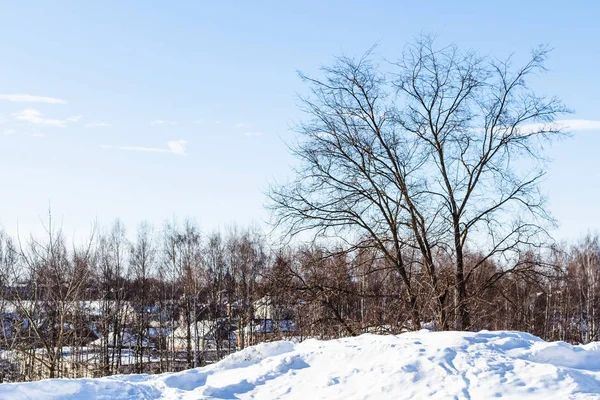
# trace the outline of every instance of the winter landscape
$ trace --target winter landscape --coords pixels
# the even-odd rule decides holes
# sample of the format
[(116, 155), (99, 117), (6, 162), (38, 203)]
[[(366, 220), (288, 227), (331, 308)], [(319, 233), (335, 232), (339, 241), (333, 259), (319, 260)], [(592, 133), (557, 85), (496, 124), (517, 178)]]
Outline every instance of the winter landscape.
[(0, 399), (137, 399), (600, 399), (600, 160), (600, 94), (597, 4), (581, 1), (559, 7), (547, 2), (323, 2), (118, 2), (17, 2), (0, 4), (0, 256)]

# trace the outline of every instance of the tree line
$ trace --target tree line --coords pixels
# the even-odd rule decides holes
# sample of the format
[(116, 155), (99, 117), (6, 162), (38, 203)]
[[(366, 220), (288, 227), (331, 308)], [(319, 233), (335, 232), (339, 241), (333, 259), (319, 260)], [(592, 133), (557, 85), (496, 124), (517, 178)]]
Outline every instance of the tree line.
[[(13, 367), (12, 374), (23, 380), (68, 376), (102, 376), (125, 372), (162, 372), (194, 367), (223, 356), (236, 349), (235, 339), (229, 334), (253, 320), (252, 302), (266, 290), (265, 275), (267, 268), (268, 255), (264, 238), (252, 229), (240, 230), (232, 229), (225, 235), (218, 232), (204, 235), (194, 223), (187, 221), (180, 225), (167, 223), (158, 234), (147, 224), (141, 224), (133, 239), (127, 238), (124, 225), (117, 220), (111, 228), (95, 234), (83, 244), (76, 245), (66, 242), (63, 232), (53, 226), (50, 218), (45, 239), (31, 237), (27, 242), (0, 233), (0, 263), (2, 328), (0, 332), (3, 359)], [(198, 321), (212, 321), (210, 325), (203, 324), (199, 333)], [(246, 347), (243, 335), (236, 347)], [(203, 346), (202, 341), (210, 341), (212, 346)]]
[[(1, 291), (1, 357), (4, 381), (32, 380), (49, 377), (105, 376), (125, 372), (165, 372), (206, 365), (244, 347), (265, 340), (319, 338), (327, 339), (366, 333), (398, 333), (423, 327), (434, 330), (459, 329), (462, 320), (457, 300), (446, 303), (446, 323), (439, 323), (438, 299), (417, 252), (402, 254), (412, 267), (407, 270), (422, 326), (414, 327), (413, 313), (404, 300), (405, 282), (387, 256), (373, 248), (354, 249), (317, 243), (275, 246), (257, 229), (235, 229), (205, 234), (190, 220), (180, 225), (167, 224), (158, 231), (143, 223), (130, 240), (122, 223), (116, 222), (81, 245), (67, 244), (63, 233), (50, 225), (47, 238), (23, 241), (0, 233)], [(469, 279), (470, 330), (517, 330), (530, 332), (545, 339), (582, 343), (599, 340), (600, 316), (597, 312), (600, 299), (600, 236), (589, 236), (574, 245), (563, 244), (523, 253), (510, 270), (488, 259), (481, 265), (483, 253), (465, 253), (465, 272)], [(450, 299), (458, 299), (452, 259), (438, 263), (439, 283)], [(269, 315), (260, 316), (261, 300), (268, 299)], [(211, 326), (206, 332), (198, 332), (199, 326)], [(268, 322), (269, 330), (259, 329)]]

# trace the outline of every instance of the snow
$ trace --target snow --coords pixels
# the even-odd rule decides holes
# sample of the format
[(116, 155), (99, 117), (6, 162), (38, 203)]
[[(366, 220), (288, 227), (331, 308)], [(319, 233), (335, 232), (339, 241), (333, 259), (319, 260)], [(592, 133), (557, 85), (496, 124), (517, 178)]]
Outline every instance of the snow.
[(309, 340), (299, 343), (283, 341), (260, 344), (235, 353), (221, 361), (206, 367), (181, 372), (158, 375), (123, 375), (99, 379), (51, 380), (28, 383), (0, 385), (0, 399), (257, 399), (487, 399), (492, 398), (515, 399), (600, 399), (600, 343), (574, 346), (561, 342), (549, 343), (529, 334), (509, 331), (469, 333), (461, 332), (432, 332), (423, 330), (394, 336), (366, 334), (358, 337), (327, 341)]

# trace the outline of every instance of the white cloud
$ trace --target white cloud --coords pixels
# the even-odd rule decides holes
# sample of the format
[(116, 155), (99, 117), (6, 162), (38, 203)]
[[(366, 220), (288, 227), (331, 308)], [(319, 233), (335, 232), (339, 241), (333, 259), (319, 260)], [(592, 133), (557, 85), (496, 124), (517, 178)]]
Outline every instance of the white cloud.
[(573, 119), (569, 120), (560, 120), (555, 122), (555, 124), (564, 129), (568, 131), (600, 131), (600, 120)]
[(174, 154), (183, 155), (185, 155), (185, 148), (187, 144), (187, 140), (178, 140), (176, 141), (171, 141), (167, 142), (167, 146), (170, 151)]
[(73, 116), (66, 118), (66, 121), (71, 122), (79, 122), (77, 121), (81, 120), (82, 116)]
[(84, 126), (87, 128), (102, 127), (110, 127), (111, 125), (111, 124), (106, 122), (100, 121), (95, 121), (93, 122), (88, 123)]
[(50, 97), (38, 96), (26, 94), (0, 94), (0, 100), (5, 100), (13, 102), (24, 102), (37, 103), (60, 104), (68, 104), (65, 100)]
[(108, 149), (114, 149), (128, 151), (146, 152), (165, 153), (169, 153), (179, 155), (186, 155), (185, 148), (188, 142), (185, 140), (178, 140), (176, 141), (170, 141), (166, 143), (166, 148), (149, 147), (137, 146), (122, 146), (104, 145), (100, 147)]
[(40, 132), (36, 133), (33, 133), (32, 136), (35, 137), (46, 137), (46, 134), (42, 133), (38, 133)]
[(3, 132), (6, 135), (12, 135), (17, 133), (17, 130), (13, 129), (8, 129)]
[(152, 125), (175, 125), (178, 123), (174, 121), (164, 120), (154, 120), (149, 123)]
[(27, 122), (33, 124), (52, 126), (59, 127), (65, 127), (69, 121), (67, 120), (54, 119), (50, 118), (45, 118), (42, 113), (35, 109), (26, 109), (17, 113), (12, 114), (15, 120)]
[(245, 123), (237, 123), (239, 124), (235, 124), (234, 127), (237, 128), (242, 128), (247, 126), (247, 124)]
[(0, 115), (0, 124), (3, 123), (7, 122), (6, 121), (6, 120), (3, 115)]
[(244, 135), (250, 137), (256, 137), (263, 136), (263, 133), (261, 132), (245, 132)]

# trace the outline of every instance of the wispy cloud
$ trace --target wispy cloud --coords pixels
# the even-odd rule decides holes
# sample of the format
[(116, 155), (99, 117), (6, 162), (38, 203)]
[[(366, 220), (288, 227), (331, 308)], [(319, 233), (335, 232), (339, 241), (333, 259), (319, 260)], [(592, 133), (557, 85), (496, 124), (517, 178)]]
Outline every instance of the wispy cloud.
[(263, 136), (263, 133), (261, 132), (246, 132), (245, 131), (244, 136), (252, 137), (256, 137)]
[(17, 133), (17, 130), (15, 129), (7, 129), (6, 131), (5, 129), (3, 133), (6, 135), (12, 135)]
[(178, 123), (174, 121), (164, 120), (157, 119), (150, 122), (151, 125), (175, 125)]
[[(568, 119), (566, 120), (557, 120), (551, 123), (533, 123), (520, 125), (518, 129), (520, 134), (528, 134), (546, 131), (546, 132), (556, 130), (567, 132), (599, 131), (600, 131), (600, 120), (576, 119)], [(485, 129), (473, 129), (473, 132), (483, 133)]]
[(574, 119), (567, 120), (557, 120), (552, 123), (539, 123), (525, 124), (520, 127), (520, 133), (533, 133), (544, 130), (562, 130), (568, 132), (595, 131), (600, 131), (600, 120)]
[(27, 122), (32, 124), (41, 125), (60, 127), (65, 127), (68, 122), (73, 122), (68, 119), (61, 120), (61, 119), (46, 118), (42, 113), (35, 109), (26, 109), (20, 112), (11, 114), (15, 120)]
[(35, 137), (41, 138), (42, 137), (46, 137), (46, 134), (37, 132), (35, 133), (33, 133), (32, 136)]
[(112, 126), (111, 124), (106, 122), (100, 121), (95, 121), (93, 122), (88, 123), (84, 126), (87, 128), (102, 127), (108, 127)]
[(555, 122), (556, 125), (568, 131), (600, 131), (600, 120), (575, 119), (569, 120), (560, 120)]
[(243, 128), (248, 126), (248, 124), (244, 123), (238, 123), (234, 125), (234, 127), (240, 129), (238, 128)]
[(68, 104), (65, 100), (60, 99), (51, 97), (38, 96), (26, 94), (0, 94), (0, 100), (23, 103), (21, 102), (36, 103), (61, 104)]
[(185, 140), (179, 140), (175, 141), (171, 141), (167, 142), (167, 146), (172, 153), (180, 155), (185, 155), (186, 146), (188, 142)]
[(186, 146), (188, 142), (185, 140), (179, 140), (175, 141), (171, 141), (167, 142), (165, 148), (152, 147), (134, 146), (122, 146), (104, 145), (100, 147), (107, 149), (112, 149), (128, 151), (146, 152), (165, 153), (169, 153), (179, 155), (186, 155)]
[(69, 122), (77, 122), (81, 120), (82, 118), (82, 116), (73, 116), (66, 118), (66, 121)]

